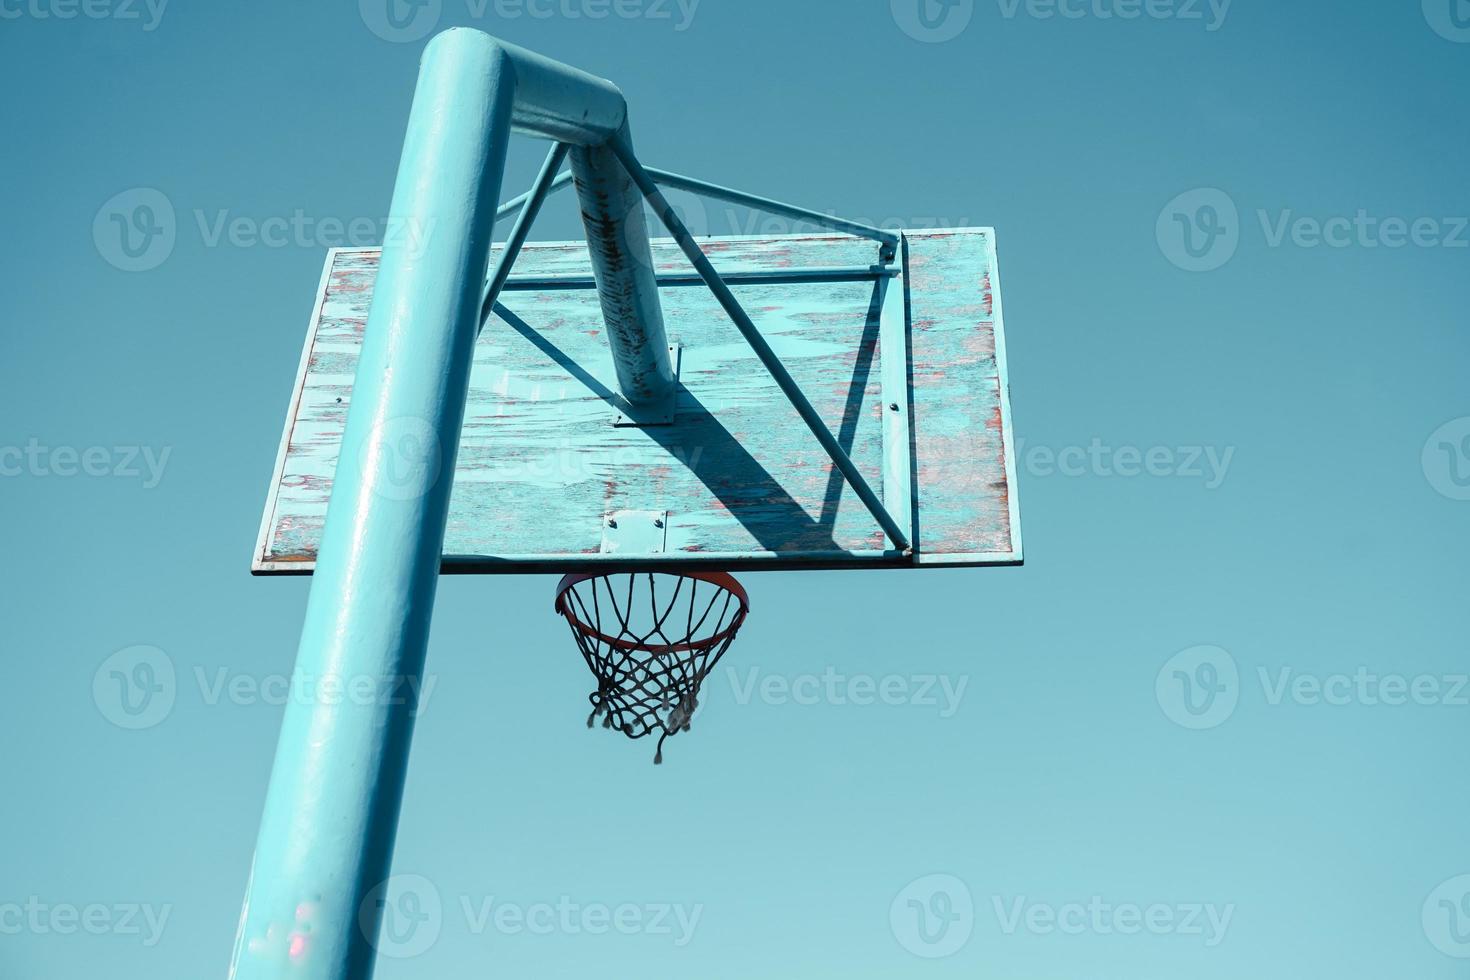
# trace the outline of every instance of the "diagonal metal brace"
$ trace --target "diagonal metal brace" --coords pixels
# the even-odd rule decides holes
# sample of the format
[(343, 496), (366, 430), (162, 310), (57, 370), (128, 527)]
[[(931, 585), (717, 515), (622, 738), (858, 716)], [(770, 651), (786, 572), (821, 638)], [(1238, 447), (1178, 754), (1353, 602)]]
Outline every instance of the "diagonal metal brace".
[[(529, 191), (510, 199), (500, 205), (496, 215), (497, 223), (513, 214), (527, 204), (533, 197), (533, 191)], [(570, 171), (559, 174), (551, 183), (548, 193), (557, 191), (573, 183), (573, 175)]]
[(525, 205), (511, 232), (496, 268), (483, 293), (479, 319), (479, 330), (483, 329), (507, 280), (546, 198), (556, 184), (556, 175), (571, 149), (566, 143), (558, 142), (553, 145), (531, 190), (519, 200)]
[(678, 174), (654, 168), (644, 168), (656, 183), (749, 208), (783, 216), (858, 237), (868, 238), (882, 243), (885, 262), (893, 258), (899, 242), (899, 236), (895, 233), (858, 222), (830, 215)]
[(631, 148), (624, 140), (615, 138), (609, 144), (624, 167), (707, 285), (849, 484), (896, 547), (906, 553), (912, 553), (912, 546), (905, 534), (794, 380), (659, 189), (653, 177), (637, 160)]

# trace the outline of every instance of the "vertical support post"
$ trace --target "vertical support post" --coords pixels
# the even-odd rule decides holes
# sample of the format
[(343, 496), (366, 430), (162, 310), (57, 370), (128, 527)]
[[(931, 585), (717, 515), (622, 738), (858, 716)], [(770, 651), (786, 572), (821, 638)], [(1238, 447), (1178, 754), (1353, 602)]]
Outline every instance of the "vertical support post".
[[(293, 698), (286, 709), (230, 975), (235, 980), (364, 980), (370, 977), (381, 914), (373, 892), (389, 872), (437, 581), (483, 287), (516, 98), (516, 73), (503, 46), (479, 31), (451, 30), (432, 40), (424, 54), (390, 213), (415, 233), (397, 236), (384, 248), (297, 659), (293, 690), (315, 692), (311, 700)], [(348, 697), (341, 694), (369, 681), (394, 697)]]
[(629, 128), (625, 120), (620, 133), (609, 142), (572, 148), (570, 160), (580, 200), (592, 264), (620, 388), (633, 421), (672, 423), (675, 394), (675, 379), (653, 265), (642, 196), (610, 144), (621, 139), (632, 145)]

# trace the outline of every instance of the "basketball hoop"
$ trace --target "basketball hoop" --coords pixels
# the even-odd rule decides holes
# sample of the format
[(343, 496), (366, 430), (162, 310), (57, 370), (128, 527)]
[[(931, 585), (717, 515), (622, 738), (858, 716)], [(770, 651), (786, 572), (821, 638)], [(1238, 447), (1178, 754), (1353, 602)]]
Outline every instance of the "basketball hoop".
[(590, 729), (601, 714), (605, 725), (635, 740), (660, 732), (655, 764), (662, 764), (662, 742), (679, 731), (689, 731), (702, 683), (731, 644), (749, 612), (749, 600), (743, 587), (726, 572), (567, 574), (557, 588), (555, 610), (568, 621), (581, 651), (599, 686), (589, 698), (593, 708), (587, 722)]

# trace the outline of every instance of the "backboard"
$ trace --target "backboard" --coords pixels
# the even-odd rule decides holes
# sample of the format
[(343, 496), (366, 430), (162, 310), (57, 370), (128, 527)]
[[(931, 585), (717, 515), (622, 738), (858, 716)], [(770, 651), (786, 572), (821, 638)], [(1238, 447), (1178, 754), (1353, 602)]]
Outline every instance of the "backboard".
[[(626, 425), (586, 242), (527, 244), (476, 348), (452, 494), (442, 570), (449, 573), (561, 571), (614, 567), (756, 569), (1019, 564), (1022, 559), (995, 238), (991, 229), (905, 231), (896, 261), (885, 266), (873, 241), (839, 234), (701, 239), (703, 248), (822, 418), (913, 542), (912, 553), (893, 547), (672, 240), (653, 240), (652, 253), (679, 385), (675, 419), (670, 425)], [(378, 249), (339, 249), (328, 254), (251, 569), (258, 574), (311, 573), (336, 468), (360, 462), (338, 457), (377, 269)], [(418, 419), (390, 420), (389, 443), (408, 466), (438, 466), (447, 454)]]

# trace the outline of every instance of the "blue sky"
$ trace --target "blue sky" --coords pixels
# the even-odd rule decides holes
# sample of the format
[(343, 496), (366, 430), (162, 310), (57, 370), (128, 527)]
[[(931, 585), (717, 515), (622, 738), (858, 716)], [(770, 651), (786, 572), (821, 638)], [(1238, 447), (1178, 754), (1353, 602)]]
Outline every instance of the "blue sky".
[[(6, 798), (0, 822), (0, 978), (202, 976), (225, 974), (310, 581), (251, 579), (247, 570), (310, 306), (328, 246), (375, 244), (382, 231), (420, 51), (435, 29), (470, 25), (613, 79), (629, 95), (641, 152), (650, 163), (876, 223), (996, 227), (1002, 273), (1027, 566), (942, 572), (770, 573), (747, 578), (757, 610), (710, 690), (700, 723), (655, 770), (644, 747), (583, 727), (588, 680), (540, 577), (446, 579), (441, 587), (390, 898), (396, 916), (378, 976), (1001, 978), (1465, 977), (1470, 969), (1470, 785), (1464, 779), (1470, 507), (1470, 195), (1466, 189), (1470, 3), (1220, 0), (430, 0), (422, 5), (0, 0), (5, 235), (0, 238), (0, 508), (9, 556), (0, 567), (10, 705), (0, 716)], [(758, 217), (710, 204), (694, 222), (712, 235), (771, 231)], [(537, 238), (580, 237), (571, 196), (548, 205)], [(528, 186), (544, 148), (517, 140), (505, 186)]]

